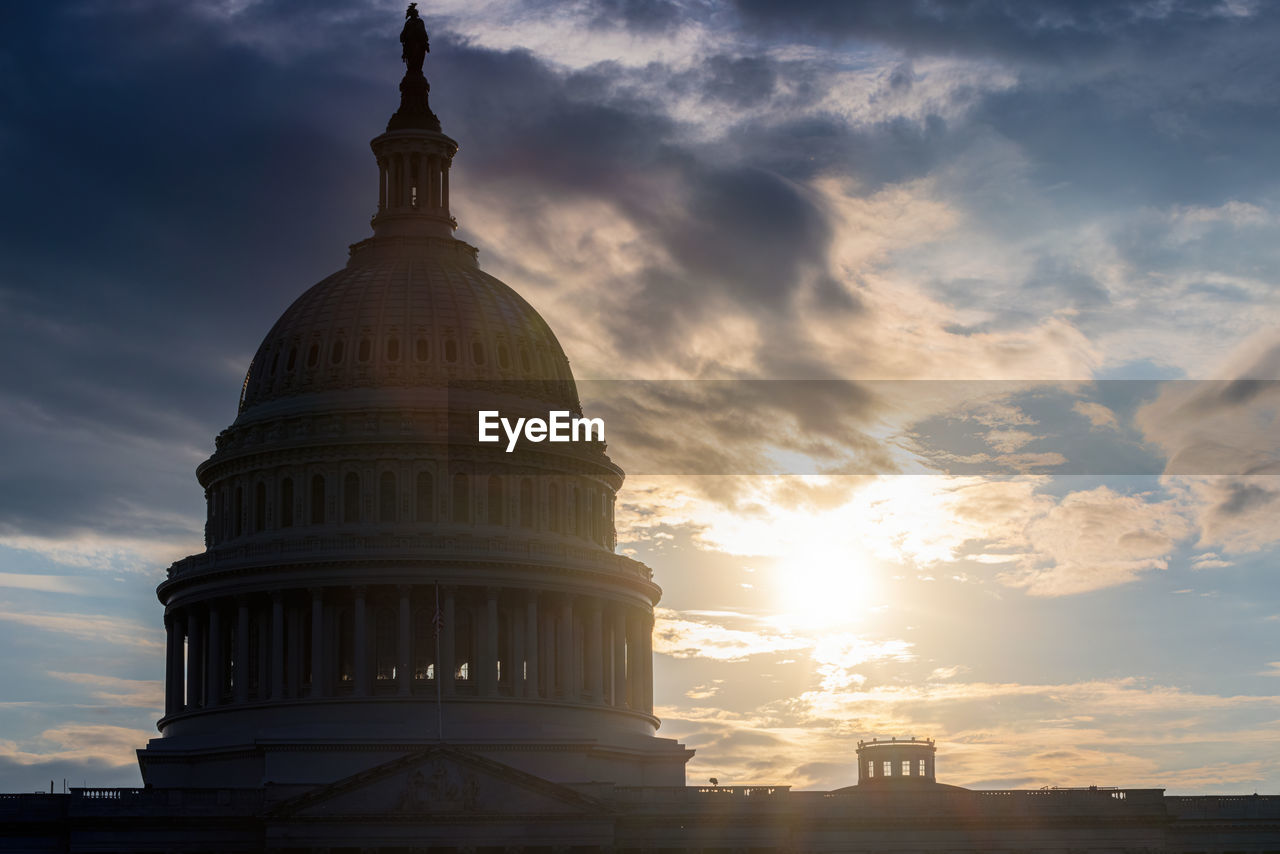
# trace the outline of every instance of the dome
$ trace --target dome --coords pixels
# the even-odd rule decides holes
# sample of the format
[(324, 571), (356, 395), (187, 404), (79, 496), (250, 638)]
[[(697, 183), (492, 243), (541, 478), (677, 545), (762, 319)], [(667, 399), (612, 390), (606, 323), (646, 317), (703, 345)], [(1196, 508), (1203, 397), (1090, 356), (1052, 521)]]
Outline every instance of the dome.
[(534, 308), (506, 284), (479, 269), (474, 247), (447, 237), (383, 237), (354, 245), (349, 265), (308, 289), (285, 311), (264, 339), (248, 369), (239, 406), (241, 424), (280, 407), (269, 405), (283, 401), (305, 406), (304, 396), (360, 389), (433, 389), (481, 385), (572, 411), (580, 411), (568, 361), (552, 330)]

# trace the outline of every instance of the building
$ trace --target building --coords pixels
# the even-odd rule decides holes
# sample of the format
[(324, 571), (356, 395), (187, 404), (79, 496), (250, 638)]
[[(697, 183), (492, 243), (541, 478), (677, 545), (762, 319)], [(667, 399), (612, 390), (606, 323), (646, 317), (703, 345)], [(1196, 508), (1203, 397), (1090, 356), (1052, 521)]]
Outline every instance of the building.
[(453, 238), (449, 170), (457, 148), (430, 109), (422, 66), (427, 36), (411, 5), (402, 39), (406, 64), (399, 108), (372, 146), (379, 170), (373, 236), (352, 246), (348, 265), (301, 295), (268, 333), (248, 370), (236, 418), (197, 473), (207, 499), (206, 551), (175, 563), (158, 589), (168, 637), (165, 709), (157, 737), (137, 752), (145, 787), (0, 796), (0, 849), (23, 851), (308, 852), (509, 851), (1280, 851), (1280, 797), (1173, 798), (1158, 790), (970, 791), (936, 782), (932, 740), (871, 740), (856, 746), (859, 785), (831, 792), (793, 792), (787, 787), (686, 787), (683, 769), (692, 751), (658, 735), (652, 704), (652, 613), (660, 593), (647, 566), (614, 553), (613, 506), (623, 476), (598, 440), (522, 445), (516, 454), (475, 440), (478, 411), (528, 417), (581, 412), (568, 362), (549, 326), (515, 291), (480, 270), (475, 248)]

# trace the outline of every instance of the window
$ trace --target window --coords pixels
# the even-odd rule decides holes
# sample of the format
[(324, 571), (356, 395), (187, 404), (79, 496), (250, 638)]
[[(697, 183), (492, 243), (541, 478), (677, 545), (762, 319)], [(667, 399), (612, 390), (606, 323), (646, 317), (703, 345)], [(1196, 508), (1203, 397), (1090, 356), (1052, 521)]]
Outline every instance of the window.
[(434, 611), (423, 607), (416, 612), (413, 623), (413, 679), (418, 680), (434, 679), (434, 667), (436, 636), (436, 629), (433, 620)]
[(530, 528), (534, 527), (533, 514), (533, 492), (532, 481), (528, 478), (522, 478), (520, 485), (519, 504), (519, 508), (520, 514), (519, 518), (521, 527)]
[(469, 484), (467, 476), (461, 473), (456, 473), (453, 478), (452, 499), (452, 522), (471, 522), (470, 505), (470, 495)]
[(339, 364), (343, 358), (345, 350), (345, 346), (342, 339), (338, 339), (333, 344), (331, 350), (331, 363), (335, 365)]
[(255, 486), (254, 501), (254, 533), (260, 533), (266, 529), (266, 487), (265, 482), (259, 480)]
[(291, 478), (285, 476), (280, 483), (280, 527), (285, 528), (292, 527), (294, 518), (293, 495), (293, 482)]
[(479, 342), (473, 342), (472, 347), (472, 356), (473, 360), (476, 365), (485, 365), (485, 355), (483, 345)]
[(551, 484), (548, 488), (548, 507), (549, 515), (548, 524), (551, 531), (556, 532), (561, 532), (561, 512), (559, 488), (556, 484)]
[(455, 679), (465, 681), (469, 680), (471, 675), (471, 668), (470, 664), (473, 654), (472, 641), (473, 637), (471, 616), (469, 610), (465, 606), (457, 610), (455, 617), (454, 641), (455, 655)]
[(492, 525), (503, 525), (503, 486), (500, 476), (492, 475), (488, 478), (487, 501), (487, 522)]
[(379, 521), (384, 522), (396, 522), (396, 479), (394, 473), (386, 471), (380, 475), (379, 490)]
[(371, 341), (367, 338), (362, 338), (358, 346), (358, 360), (361, 362), (368, 362), (371, 357)]
[(451, 339), (445, 341), (444, 350), (444, 358), (447, 363), (456, 363), (458, 358), (456, 341)]
[(926, 759), (918, 759), (917, 762), (917, 775), (922, 777), (926, 776)]
[(901, 760), (901, 776), (911, 776), (911, 760)]
[(292, 347), (289, 352), (286, 365), (286, 370), (291, 372), (296, 368), (297, 352), (297, 347)]
[(892, 775), (892, 762), (889, 760), (884, 760), (882, 767), (882, 776), (888, 777)]
[(874, 761), (868, 761), (866, 764), (866, 773), (868, 778), (874, 778), (875, 774), (874, 772), (875, 768)]
[(360, 522), (360, 485), (358, 473), (350, 472), (344, 477), (343, 492), (343, 521), (347, 523)]
[(318, 364), (319, 358), (319, 343), (313, 343), (309, 349), (307, 359), (307, 368), (314, 368)]
[(425, 336), (417, 338), (415, 345), (415, 357), (417, 361), (424, 362), (428, 361), (430, 356), (429, 339)]
[(324, 475), (314, 474), (311, 481), (311, 508), (310, 523), (314, 525), (324, 524), (325, 519), (325, 512), (326, 490)]
[(379, 608), (375, 615), (375, 672), (377, 680), (395, 680), (398, 654), (398, 621), (395, 611), (389, 608)]
[(415, 522), (433, 522), (434, 514), (433, 478), (430, 472), (422, 471), (417, 474), (415, 492)]
[(386, 359), (393, 362), (398, 361), (400, 356), (399, 341), (395, 336), (387, 340), (386, 349)]
[(339, 615), (338, 648), (338, 673), (340, 682), (352, 682), (354, 678), (354, 634), (353, 615), (351, 609), (345, 607)]

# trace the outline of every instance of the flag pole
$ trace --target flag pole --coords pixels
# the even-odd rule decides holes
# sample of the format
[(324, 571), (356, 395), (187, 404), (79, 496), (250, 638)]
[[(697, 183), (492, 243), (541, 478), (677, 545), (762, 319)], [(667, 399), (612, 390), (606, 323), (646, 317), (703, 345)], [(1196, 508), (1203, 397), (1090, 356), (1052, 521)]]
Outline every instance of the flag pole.
[(435, 642), (434, 656), (436, 692), (437, 696), (437, 709), (438, 739), (443, 743), (442, 696), (442, 681), (443, 677), (440, 664), (440, 639), (443, 616), (440, 610), (439, 595), (439, 584), (436, 580), (435, 587), (435, 611), (433, 619)]

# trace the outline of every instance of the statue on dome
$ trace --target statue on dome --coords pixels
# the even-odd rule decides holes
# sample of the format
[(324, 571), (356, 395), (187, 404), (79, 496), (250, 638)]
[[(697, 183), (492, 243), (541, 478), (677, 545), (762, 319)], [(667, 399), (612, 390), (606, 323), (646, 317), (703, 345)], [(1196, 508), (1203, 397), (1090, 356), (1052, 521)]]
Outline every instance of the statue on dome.
[(400, 40), (402, 44), (402, 60), (406, 63), (407, 73), (416, 73), (421, 75), (425, 56), (429, 51), (429, 42), (425, 24), (419, 16), (416, 2), (410, 2), (406, 12), (406, 20), (400, 36)]

